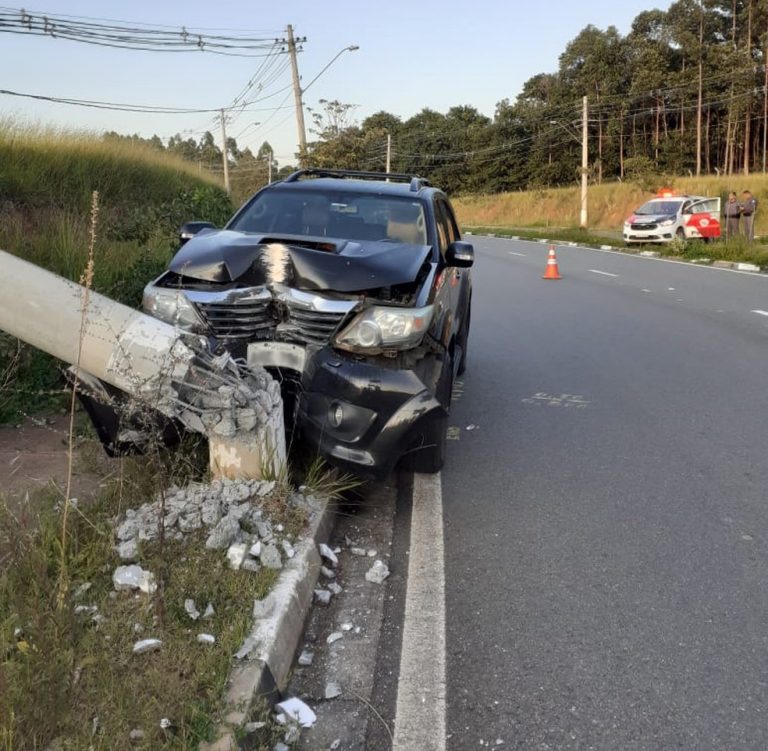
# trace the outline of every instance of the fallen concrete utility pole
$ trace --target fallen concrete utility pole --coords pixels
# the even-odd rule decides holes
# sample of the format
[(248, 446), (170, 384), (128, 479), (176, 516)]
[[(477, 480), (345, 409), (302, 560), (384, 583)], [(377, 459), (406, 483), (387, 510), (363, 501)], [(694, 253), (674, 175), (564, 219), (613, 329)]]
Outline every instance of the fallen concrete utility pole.
[(177, 419), (189, 429), (209, 436), (211, 467), (215, 475), (237, 479), (261, 477), (265, 471), (278, 473), (287, 461), (280, 387), (262, 368), (243, 373), (228, 355), (212, 356), (205, 340), (105, 297), (10, 254), (0, 250), (0, 328), (7, 333), (115, 387), (170, 418)]

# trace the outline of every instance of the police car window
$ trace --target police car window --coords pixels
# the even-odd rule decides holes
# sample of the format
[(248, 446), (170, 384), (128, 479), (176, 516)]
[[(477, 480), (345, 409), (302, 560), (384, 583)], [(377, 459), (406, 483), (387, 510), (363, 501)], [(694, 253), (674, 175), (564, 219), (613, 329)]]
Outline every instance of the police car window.
[(635, 213), (637, 215), (669, 215), (676, 214), (680, 208), (681, 204), (681, 200), (653, 200), (642, 205)]

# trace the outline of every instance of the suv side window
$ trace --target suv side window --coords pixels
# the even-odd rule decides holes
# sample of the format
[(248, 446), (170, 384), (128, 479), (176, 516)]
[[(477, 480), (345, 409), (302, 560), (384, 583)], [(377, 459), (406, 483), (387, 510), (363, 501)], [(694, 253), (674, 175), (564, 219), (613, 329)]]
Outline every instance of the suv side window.
[(458, 238), (458, 232), (449, 209), (444, 200), (438, 198), (435, 202), (435, 213), (438, 235), (439, 250), (443, 257), (446, 253), (448, 246)]

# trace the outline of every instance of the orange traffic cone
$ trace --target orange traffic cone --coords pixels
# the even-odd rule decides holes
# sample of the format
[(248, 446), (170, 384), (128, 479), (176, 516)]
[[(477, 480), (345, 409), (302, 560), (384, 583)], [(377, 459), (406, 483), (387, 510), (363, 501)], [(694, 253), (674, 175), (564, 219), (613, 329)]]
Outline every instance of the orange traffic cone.
[(557, 280), (561, 279), (559, 272), (555, 250), (555, 246), (550, 244), (546, 269), (543, 279), (550, 279)]

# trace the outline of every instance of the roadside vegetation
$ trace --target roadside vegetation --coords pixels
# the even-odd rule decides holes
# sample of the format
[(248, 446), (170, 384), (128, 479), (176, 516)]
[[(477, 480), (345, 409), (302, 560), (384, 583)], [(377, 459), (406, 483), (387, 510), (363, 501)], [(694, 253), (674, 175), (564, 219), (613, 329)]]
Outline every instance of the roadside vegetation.
[[(89, 242), (89, 214), (92, 191), (100, 192), (100, 231), (96, 240), (93, 288), (127, 305), (138, 306), (144, 285), (163, 270), (173, 251), (179, 226), (190, 217), (222, 224), (232, 212), (231, 202), (214, 178), (200, 174), (197, 167), (172, 154), (165, 154), (138, 142), (105, 140), (95, 136), (22, 126), (8, 119), (0, 121), (0, 248), (77, 282), (86, 266)], [(52, 358), (0, 333), (0, 423), (21, 421), (29, 413), (62, 405), (63, 383), (58, 365)]]
[[(479, 233), (577, 243), (583, 245), (608, 245), (634, 252), (645, 249), (657, 252), (662, 255), (696, 260), (703, 259), (751, 263), (768, 268), (768, 248), (759, 236), (763, 232), (768, 234), (768, 214), (759, 211), (756, 215), (757, 242), (750, 244), (739, 238), (730, 241), (673, 243), (625, 247), (622, 237), (622, 222), (644, 202), (653, 197), (655, 191), (634, 183), (617, 183), (589, 186), (589, 230), (579, 229), (580, 187), (553, 188), (511, 192), (490, 196), (463, 196), (453, 200), (458, 220), (464, 230)], [(729, 190), (734, 190), (735, 178), (719, 178), (711, 176), (703, 178), (659, 178), (658, 187), (672, 187), (676, 192), (720, 197), (725, 201)], [(754, 192), (768, 195), (768, 175), (754, 175), (749, 179)]]

